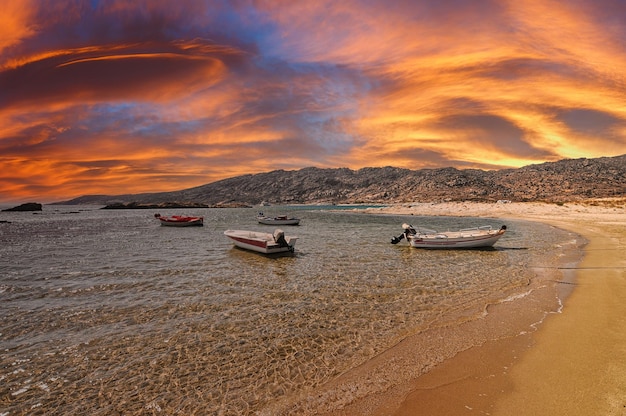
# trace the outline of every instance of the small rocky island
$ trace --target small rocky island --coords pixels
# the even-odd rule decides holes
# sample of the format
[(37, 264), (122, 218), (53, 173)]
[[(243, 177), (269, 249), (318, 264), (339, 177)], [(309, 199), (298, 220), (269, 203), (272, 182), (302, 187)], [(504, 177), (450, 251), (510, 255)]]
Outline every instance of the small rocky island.
[(38, 203), (31, 202), (29, 203), (25, 203), (15, 207), (2, 210), (4, 212), (19, 212), (38, 211), (42, 211), (42, 204)]

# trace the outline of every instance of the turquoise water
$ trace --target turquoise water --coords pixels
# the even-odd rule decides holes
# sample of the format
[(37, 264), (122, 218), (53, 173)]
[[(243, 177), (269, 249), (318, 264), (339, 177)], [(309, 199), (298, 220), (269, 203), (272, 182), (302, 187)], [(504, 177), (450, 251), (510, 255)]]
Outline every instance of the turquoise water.
[[(0, 349), (0, 414), (26, 414), (212, 414), (235, 415), (281, 412), (275, 403), (283, 403), (285, 409), (345, 373), (409, 336), (464, 320), (480, 319), (488, 305), (526, 295), (540, 268), (554, 269), (567, 250), (580, 250), (580, 241), (571, 233), (528, 222), (506, 222), (509, 230), (492, 251), (426, 251), (389, 243), (392, 236), (400, 234), (403, 221), (436, 229), (454, 229), (486, 225), (500, 228), (503, 220), (487, 219), (370, 215), (348, 207), (270, 207), (255, 209), (212, 209), (172, 210), (161, 214), (204, 215), (205, 227), (178, 228), (160, 227), (150, 211), (136, 210), (108, 211), (86, 206), (45, 206), (42, 213), (0, 213), (0, 258)], [(286, 235), (298, 235), (295, 255), (268, 257), (234, 248), (222, 232), (229, 228), (273, 231), (273, 227), (255, 223), (258, 209), (269, 215), (286, 214), (303, 218), (300, 227), (283, 227)]]

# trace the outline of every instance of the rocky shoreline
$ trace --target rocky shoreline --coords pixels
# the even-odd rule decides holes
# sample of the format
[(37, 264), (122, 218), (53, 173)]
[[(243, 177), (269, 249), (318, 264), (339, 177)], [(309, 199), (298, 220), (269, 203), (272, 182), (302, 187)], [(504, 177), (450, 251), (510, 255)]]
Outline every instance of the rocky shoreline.
[(169, 202), (156, 204), (145, 204), (136, 202), (132, 202), (128, 203), (117, 202), (117, 203), (110, 204), (103, 207), (101, 209), (109, 210), (126, 209), (155, 209), (188, 208), (208, 208), (208, 206), (204, 204), (194, 203), (184, 204), (186, 203), (173, 203)]
[(238, 203), (218, 205), (210, 205), (199, 203), (194, 203), (166, 202), (154, 204), (146, 203), (141, 203), (134, 201), (133, 202), (125, 203), (120, 202), (107, 205), (100, 209), (114, 210), (115, 209), (164, 209), (187, 208), (252, 208), (248, 205)]

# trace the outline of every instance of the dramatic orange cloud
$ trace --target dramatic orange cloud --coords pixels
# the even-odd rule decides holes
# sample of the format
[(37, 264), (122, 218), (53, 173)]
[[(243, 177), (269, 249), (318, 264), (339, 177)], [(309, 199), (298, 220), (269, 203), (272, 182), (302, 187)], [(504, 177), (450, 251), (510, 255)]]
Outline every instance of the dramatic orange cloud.
[(568, 158), (612, 156), (626, 153), (626, 47), (626, 5), (617, 0), (535, 1), (488, 0), (483, 2), (396, 1), (231, 2), (195, 0), (165, 1), (10, 1), (0, 4), (0, 202), (55, 201), (87, 194), (115, 194), (177, 190), (247, 173), (312, 166), (356, 168), (389, 165), (414, 169), (445, 166), (497, 169)]
[(34, 35), (36, 31), (36, 23), (32, 15), (34, 10), (35, 5), (33, 1), (26, 0), (22, 1), (9, 1), (3, 2), (0, 6), (0, 53), (9, 48), (19, 44)]

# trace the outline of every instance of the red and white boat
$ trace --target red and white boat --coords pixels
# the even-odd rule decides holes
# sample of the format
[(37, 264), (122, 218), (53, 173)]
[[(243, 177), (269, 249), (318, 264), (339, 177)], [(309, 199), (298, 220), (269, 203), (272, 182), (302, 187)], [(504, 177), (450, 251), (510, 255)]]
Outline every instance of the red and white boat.
[(158, 213), (154, 215), (160, 222), (162, 226), (173, 226), (177, 227), (198, 226), (203, 226), (203, 217), (199, 216), (186, 216), (178, 215), (166, 216), (162, 216)]
[(261, 232), (240, 230), (227, 230), (223, 233), (232, 240), (235, 246), (245, 249), (265, 254), (269, 254), (291, 252), (295, 251), (295, 244), (298, 238), (293, 236), (285, 236), (283, 230), (276, 229), (273, 234)]
[(416, 228), (406, 223), (401, 226), (405, 230), (400, 236), (391, 238), (392, 244), (397, 244), (405, 237), (412, 247), (434, 249), (461, 249), (491, 247), (505, 234), (507, 228), (504, 224), (499, 230), (495, 230), (490, 226), (486, 226), (463, 229), (456, 231), (439, 232), (422, 228)]

